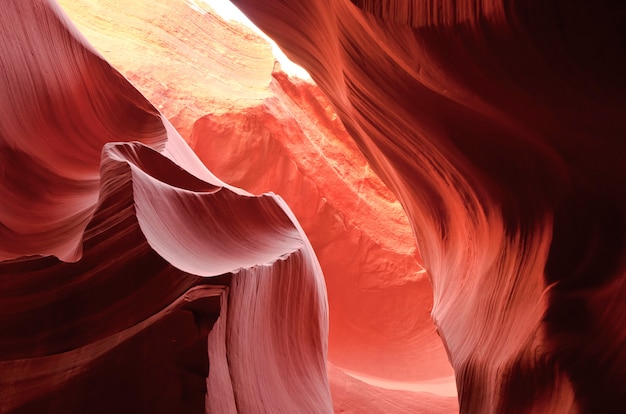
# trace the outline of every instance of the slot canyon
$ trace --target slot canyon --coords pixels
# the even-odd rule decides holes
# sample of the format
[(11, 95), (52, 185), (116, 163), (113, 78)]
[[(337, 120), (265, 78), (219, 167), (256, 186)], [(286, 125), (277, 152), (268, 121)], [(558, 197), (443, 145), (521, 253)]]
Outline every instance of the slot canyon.
[(444, 413), (626, 413), (626, 4), (613, 0), (232, 0), (242, 13), (230, 17), (217, 6), (240, 13), (226, 0), (6, 0), (0, 16), (0, 413), (342, 413), (347, 414)]

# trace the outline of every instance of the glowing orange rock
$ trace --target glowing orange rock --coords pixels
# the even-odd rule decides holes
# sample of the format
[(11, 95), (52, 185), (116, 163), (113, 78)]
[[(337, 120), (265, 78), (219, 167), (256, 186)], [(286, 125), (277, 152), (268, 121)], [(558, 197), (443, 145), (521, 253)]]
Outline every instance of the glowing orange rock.
[(309, 242), (284, 201), (273, 195), (255, 196), (221, 182), (207, 170), (171, 125), (139, 92), (89, 46), (55, 3), (43, 0), (6, 3), (0, 18), (0, 137), (3, 201), (0, 217), (2, 231), (0, 273), (0, 412), (237, 412), (331, 412), (332, 406), (326, 374), (327, 304), (322, 273)]
[(390, 380), (411, 382), (446, 377), (451, 381), (451, 374), (447, 360), (429, 315), (432, 304), (432, 291), (428, 279), (415, 260), (409, 230), (400, 206), (370, 169), (345, 131), (328, 103), (312, 83), (291, 78), (277, 69), (269, 86), (276, 96), (265, 100), (261, 104), (243, 111), (204, 116), (195, 123), (191, 137), (191, 145), (205, 164), (227, 181), (254, 193), (275, 191), (285, 199), (298, 217), (320, 260), (328, 287), (330, 311), (330, 339), (329, 358), (340, 368)]
[[(454, 377), (441, 342), (430, 317), (432, 290), (427, 276), (417, 263), (412, 233), (400, 205), (373, 172), (348, 134), (328, 101), (312, 82), (287, 76), (277, 64), (272, 71), (272, 58), (267, 44), (245, 27), (221, 20), (208, 9), (202, 14), (184, 4), (161, 1), (127, 8), (117, 3), (93, 5), (86, 1), (63, 0), (64, 6), (95, 45), (143, 92), (159, 105), (206, 165), (224, 180), (256, 194), (273, 191), (287, 201), (310, 239), (324, 271), (329, 297), (329, 358), (336, 366), (374, 384), (414, 391), (438, 392), (445, 399), (455, 400)], [(138, 40), (127, 50), (114, 46), (126, 42), (128, 37)], [(104, 16), (116, 24), (104, 25), (94, 16)], [(412, 395), (415, 401), (424, 400), (424, 395)], [(137, 59), (138, 50), (147, 58)], [(198, 72), (198, 59), (204, 69)]]
[(298, 63), (305, 67), (329, 98), (346, 127), (376, 171), (392, 189), (407, 210), (434, 293), (433, 315), (455, 371), (461, 412), (621, 412), (626, 405), (626, 259), (626, 178), (625, 159), (626, 99), (623, 3), (586, 1), (572, 3), (489, 0), (437, 1), (333, 1), (285, 2), (277, 0), (235, 0), (236, 4)]

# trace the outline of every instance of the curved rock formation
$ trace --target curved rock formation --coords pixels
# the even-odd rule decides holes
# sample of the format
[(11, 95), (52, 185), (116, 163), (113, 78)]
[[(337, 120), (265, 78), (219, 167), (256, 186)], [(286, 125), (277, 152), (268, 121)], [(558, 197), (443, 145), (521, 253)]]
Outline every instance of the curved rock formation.
[[(625, 91), (624, 6), (610, 0), (569, 2), (527, 1), (313, 1), (237, 0), (242, 9), (312, 73), (367, 160), (399, 198), (409, 215), (434, 292), (433, 317), (455, 371), (461, 412), (621, 412), (625, 406), (626, 254)], [(0, 186), (4, 195), (0, 204), (0, 402), (1, 412), (327, 412), (332, 410), (326, 377), (326, 302), (321, 272), (308, 241), (284, 202), (272, 194), (254, 197), (213, 177), (164, 117), (90, 46), (51, 1), (29, 0), (6, 4), (0, 17)], [(276, 70), (269, 81), (273, 59), (256, 51), (269, 48), (250, 35), (232, 47), (233, 63), (223, 68), (224, 40), (200, 28), (210, 18), (226, 32), (232, 28), (218, 19), (191, 13), (169, 14), (171, 3), (153, 2), (159, 18), (187, 18), (190, 30), (174, 37), (157, 18), (147, 35), (133, 17), (139, 4), (127, 5), (127, 20), (106, 19), (100, 3), (82, 11), (100, 15), (103, 27), (130, 26), (137, 37), (126, 38), (132, 54), (151, 54), (159, 63), (147, 69), (137, 60), (121, 71), (135, 83), (151, 80), (152, 100), (194, 139), (211, 134), (214, 146), (241, 132), (226, 127), (248, 125), (247, 138), (259, 133), (268, 157), (257, 160), (267, 174), (257, 178), (241, 168), (231, 177), (262, 193), (281, 174), (306, 189), (300, 202), (288, 181), (283, 190), (301, 211), (321, 213), (324, 225), (354, 239), (345, 245), (315, 234), (315, 221), (303, 220), (326, 258), (340, 248), (359, 262), (368, 255), (353, 246), (371, 246), (370, 257), (396, 244), (381, 228), (401, 229), (389, 216), (360, 225), (341, 219), (344, 209), (384, 215), (376, 206), (392, 201), (360, 160), (352, 170), (354, 146), (342, 139), (318, 152), (309, 149), (329, 136), (343, 136), (328, 103), (308, 85), (292, 81)], [(457, 407), (428, 381), (449, 374), (425, 311), (430, 307), (428, 280), (418, 273), (410, 248), (399, 252), (389, 269), (407, 277), (381, 277), (378, 267), (366, 277), (329, 277), (331, 309), (343, 309), (331, 331), (331, 356), (344, 365), (328, 368), (335, 409), (340, 412), (449, 412)], [(147, 74), (179, 59), (191, 64), (166, 84)], [(206, 140), (194, 142), (202, 159), (230, 169), (235, 156), (222, 160)], [(296, 154), (309, 156), (327, 182), (306, 181), (307, 164), (292, 162)], [(220, 99), (193, 96), (208, 70)], [(183, 45), (191, 36), (222, 47), (199, 52)], [(118, 44), (84, 26), (85, 32), (113, 48)], [(208, 105), (218, 109), (190, 128)], [(323, 154), (350, 154), (334, 165)], [(246, 84), (228, 81), (231, 73), (245, 74)], [(339, 261), (328, 262), (331, 273), (343, 270)], [(273, 133), (286, 134), (294, 141), (272, 139)], [(252, 70), (256, 64), (266, 68), (266, 76)], [(403, 316), (386, 327), (391, 313)], [(166, 38), (177, 48), (154, 40)]]
[(330, 315), (329, 358), (338, 368), (388, 380), (407, 382), (453, 380), (449, 364), (429, 315), (432, 304), (432, 289), (426, 276), (415, 260), (411, 233), (400, 206), (370, 169), (341, 125), (329, 104), (314, 84), (289, 77), (277, 68), (269, 87), (276, 97), (265, 99), (261, 104), (239, 112), (206, 115), (195, 122), (191, 137), (191, 145), (202, 161), (225, 180), (256, 194), (274, 190), (286, 199), (309, 237), (323, 269), (328, 291)]
[(236, 4), (298, 63), (305, 67), (333, 104), (342, 121), (375, 170), (400, 199), (411, 220), (423, 261), (432, 281), (434, 293), (433, 315), (455, 371), (461, 411), (474, 413), (549, 412), (621, 412), (626, 405), (626, 282), (626, 172), (624, 168), (626, 121), (626, 65), (624, 41), (624, 4), (611, 1), (570, 2), (479, 0), (449, 1), (328, 1), (288, 2), (277, 0), (235, 0)]
[(362, 381), (329, 364), (329, 379), (333, 401), (334, 413), (352, 413), (385, 414), (393, 413), (404, 414), (424, 414), (451, 413), (458, 412), (458, 404), (455, 398), (448, 396), (442, 396), (440, 390), (431, 389), (425, 392), (422, 384), (422, 389), (402, 390), (378, 387)]
[[(247, 28), (232, 22), (223, 21), (198, 0), (190, 7), (183, 2), (157, 1), (147, 3), (135, 2), (131, 9), (117, 2), (90, 2), (82, 0), (62, 0), (61, 4), (98, 49), (153, 102), (157, 103), (207, 166), (225, 181), (256, 194), (274, 191), (287, 201), (309, 238), (324, 271), (329, 301), (329, 359), (336, 368), (367, 382), (366, 388), (352, 386), (339, 391), (333, 398), (335, 409), (347, 410), (354, 399), (362, 399), (386, 412), (411, 412), (427, 399), (446, 400), (438, 411), (428, 404), (420, 406), (427, 412), (449, 411), (456, 397), (453, 373), (430, 316), (432, 293), (430, 282), (417, 262), (412, 232), (400, 205), (373, 172), (348, 134), (328, 101), (313, 82), (288, 76), (278, 64), (273, 68), (266, 64), (272, 59), (268, 46)], [(331, 382), (346, 375), (330, 375), (331, 391), (343, 386)], [(397, 394), (384, 388), (404, 390)]]
[(277, 412), (328, 412), (332, 410), (326, 373), (327, 303), (322, 273), (308, 240), (283, 200), (272, 194), (256, 197), (222, 182), (206, 169), (165, 118), (89, 46), (55, 3), (43, 0), (8, 2), (0, 15), (0, 130), (2, 207), (0, 211), (0, 304), (0, 412)]

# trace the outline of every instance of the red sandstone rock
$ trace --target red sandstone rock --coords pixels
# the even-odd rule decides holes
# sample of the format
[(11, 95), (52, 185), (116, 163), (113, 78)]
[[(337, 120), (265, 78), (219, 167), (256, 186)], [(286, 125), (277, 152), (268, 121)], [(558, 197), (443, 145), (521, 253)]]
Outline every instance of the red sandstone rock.
[(6, 4), (0, 17), (0, 137), (3, 201), (0, 217), (2, 226), (0, 276), (0, 412), (164, 412), (330, 412), (331, 404), (326, 373), (327, 303), (321, 270), (309, 243), (296, 220), (282, 199), (273, 195), (255, 196), (221, 182), (207, 170), (164, 117), (88, 45), (54, 2), (31, 0)]
[[(454, 377), (440, 339), (431, 320), (432, 292), (429, 280), (416, 261), (413, 236), (400, 205), (369, 167), (327, 100), (312, 82), (288, 77), (277, 65), (274, 70), (266, 64), (271, 60), (270, 49), (245, 27), (222, 21), (208, 10), (203, 16), (182, 3), (151, 2), (149, 9), (138, 5), (128, 8), (116, 3), (92, 5), (85, 1), (63, 0), (63, 5), (97, 48), (163, 111), (180, 131), (186, 131), (187, 140), (205, 164), (225, 181), (254, 193), (276, 192), (288, 202), (311, 241), (324, 271), (329, 297), (329, 359), (340, 369), (359, 374), (370, 382), (387, 381), (388, 386), (413, 390), (434, 382), (446, 382), (445, 396), (454, 395)], [(400, 412), (414, 409), (399, 402), (396, 407)], [(138, 40), (127, 47), (115, 46), (127, 44), (129, 38)], [(205, 70), (198, 72), (198, 55)], [(107, 25), (93, 16), (106, 16)], [(258, 81), (255, 85), (246, 79), (251, 76)], [(341, 397), (337, 395), (334, 403), (342, 405)], [(148, 57), (138, 60), (137, 51)], [(422, 397), (413, 395), (418, 405)]]
[(394, 381), (415, 381), (443, 378), (452, 379), (447, 359), (430, 318), (432, 292), (428, 279), (415, 260), (403, 214), (399, 206), (362, 159), (329, 105), (315, 86), (307, 82), (288, 78), (286, 74), (276, 70), (271, 85), (276, 97), (264, 100), (261, 105), (247, 109), (244, 113), (232, 112), (202, 117), (194, 125), (190, 143), (206, 165), (227, 181), (254, 193), (275, 191), (286, 200), (297, 216), (320, 259), (328, 289), (330, 312), (329, 358), (340, 368)]
[(235, 0), (236, 4), (309, 72), (334, 105), (341, 120), (373, 166), (399, 198), (408, 213), (434, 292), (433, 316), (455, 369), (461, 411), (470, 413), (549, 412), (621, 412), (626, 406), (626, 283), (626, 229), (625, 168), (626, 101), (624, 33), (624, 6), (616, 2), (474, 1), (333, 1), (285, 2), (277, 0)]
[[(284, 2), (263, 14), (273, 0), (248, 3), (248, 12), (308, 68), (329, 97), (352, 136), (408, 210), (435, 291), (434, 316), (455, 366), (462, 412), (619, 412), (624, 406), (624, 214), (624, 120), (623, 47), (619, 43), (620, 6), (598, 1), (590, 8), (582, 1), (562, 10), (549, 3), (481, 2), (388, 2)], [(46, 3), (28, 1), (4, 10), (0, 62), (3, 73), (0, 127), (2, 142), (2, 238), (0, 272), (1, 369), (0, 405), (4, 411), (203, 411), (230, 412), (330, 411), (324, 372), (324, 289), (306, 240), (280, 199), (270, 196), (255, 198), (222, 183), (206, 171), (159, 112), (59, 22)], [(330, 366), (335, 409), (356, 412), (383, 410), (445, 412), (455, 408), (448, 397), (408, 394), (374, 388)], [(258, 115), (289, 122), (268, 88), (259, 94), (268, 101)], [(216, 219), (251, 202), (259, 209), (231, 220)], [(303, 328), (312, 340), (296, 351), (290, 331), (304, 339)], [(100, 150), (113, 136), (115, 141), (136, 140), (145, 144), (107, 144), (100, 164)], [(293, 87), (277, 73), (273, 92)], [(177, 210), (197, 212), (210, 221), (193, 221)], [(356, 351), (352, 362), (362, 369), (370, 361)], [(203, 113), (182, 109), (183, 124)], [(218, 224), (220, 242), (201, 226)], [(206, 346), (211, 364), (205, 401)], [(286, 257), (280, 254), (292, 239), (295, 250)], [(403, 286), (393, 299), (411, 297)], [(268, 258), (274, 265), (257, 266)], [(215, 129), (219, 117), (208, 120)], [(398, 376), (397, 366), (386, 375)]]
[(448, 396), (443, 396), (438, 392), (429, 392), (422, 389), (421, 391), (413, 390), (412, 391), (389, 389), (373, 386), (347, 374), (333, 365), (329, 363), (329, 380), (332, 392), (334, 413), (351, 413), (386, 414), (390, 413), (407, 414), (429, 414), (452, 413), (458, 411), (458, 404), (456, 395)]

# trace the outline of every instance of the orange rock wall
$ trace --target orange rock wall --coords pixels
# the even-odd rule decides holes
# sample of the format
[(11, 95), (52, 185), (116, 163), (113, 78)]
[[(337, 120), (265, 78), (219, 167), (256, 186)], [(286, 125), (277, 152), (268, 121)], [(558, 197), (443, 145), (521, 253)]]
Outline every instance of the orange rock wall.
[[(499, 413), (503, 412), (618, 413), (625, 407), (626, 257), (625, 91), (624, 7), (616, 2), (474, 1), (315, 1), (236, 0), (248, 15), (309, 70), (318, 85), (288, 77), (274, 63), (267, 44), (249, 30), (179, 2), (92, 3), (70, 0), (62, 2), (86, 39), (52, 0), (9, 2), (0, 16), (0, 189), (0, 327), (0, 412), (428, 412)], [(374, 172), (389, 186), (409, 215), (410, 232), (399, 205)], [(231, 182), (259, 196), (222, 182), (203, 163)], [(198, 154), (194, 153), (165, 117), (169, 116)]]
[[(85, 1), (63, 0), (62, 4), (96, 47), (169, 117), (204, 163), (223, 180), (256, 194), (272, 191), (281, 196), (291, 207), (309, 238), (324, 271), (329, 303), (329, 359), (339, 368), (355, 374), (373, 384), (416, 392), (436, 392), (437, 398), (454, 401), (456, 393), (453, 374), (444, 349), (430, 317), (432, 290), (429, 279), (418, 263), (411, 230), (400, 204), (373, 172), (335, 114), (333, 107), (313, 83), (286, 75), (278, 65), (273, 68), (266, 63), (272, 60), (268, 46), (248, 29), (233, 22), (223, 22), (208, 7), (203, 15), (183, 3), (160, 2), (149, 7), (128, 9), (116, 3), (92, 5)], [(334, 403), (339, 405), (348, 397), (337, 396)], [(137, 59), (135, 51), (141, 51), (145, 58)], [(259, 82), (252, 84), (247, 78), (251, 76)], [(406, 406), (398, 402), (399, 412)], [(415, 402), (425, 397), (414, 395)], [(104, 22), (95, 16), (107, 16)], [(198, 55), (208, 55), (199, 61)]]
[(434, 293), (433, 316), (455, 370), (461, 412), (620, 412), (626, 404), (625, 335), (626, 213), (624, 156), (626, 123), (624, 25), (624, 6), (615, 2), (475, 1), (326, 1), (297, 2), (236, 0), (236, 4), (298, 63), (305, 67), (336, 108), (338, 115), (375, 170), (393, 190), (409, 214), (425, 269), (431, 277)]
[(162, 114), (92, 48), (55, 2), (40, 0), (6, 3), (0, 16), (0, 187), (3, 191), (0, 213), (0, 328), (0, 413), (62, 412), (67, 413), (148, 412), (152, 413), (245, 412), (255, 413), (330, 412), (332, 408), (326, 370), (328, 318), (326, 291), (320, 266), (302, 229), (283, 200), (272, 194), (256, 196), (218, 180), (201, 162)]

